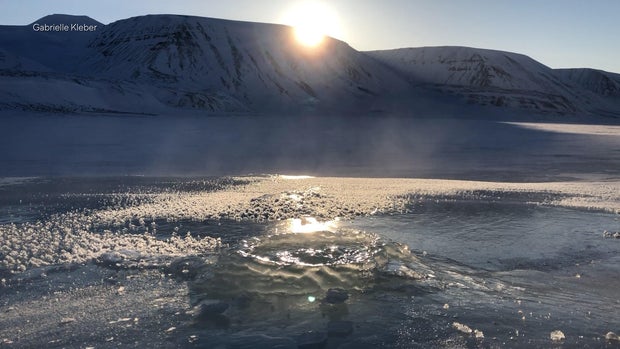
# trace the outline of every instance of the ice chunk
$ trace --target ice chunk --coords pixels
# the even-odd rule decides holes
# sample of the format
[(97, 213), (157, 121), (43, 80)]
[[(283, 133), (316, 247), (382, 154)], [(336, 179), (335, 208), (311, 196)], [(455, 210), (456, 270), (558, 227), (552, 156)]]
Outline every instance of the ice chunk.
[(471, 328), (468, 326), (464, 324), (462, 324), (458, 322), (453, 322), (452, 327), (458, 331), (465, 334), (470, 334), (473, 332)]
[(560, 330), (555, 330), (550, 333), (550, 339), (553, 341), (561, 341), (565, 339), (565, 337), (564, 333)]

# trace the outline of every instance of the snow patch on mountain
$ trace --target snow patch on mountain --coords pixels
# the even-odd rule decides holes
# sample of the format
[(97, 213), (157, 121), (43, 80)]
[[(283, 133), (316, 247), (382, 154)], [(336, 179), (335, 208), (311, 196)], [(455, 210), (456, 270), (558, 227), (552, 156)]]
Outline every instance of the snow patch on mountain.
[(25, 72), (0, 71), (0, 110), (17, 110), (62, 113), (73, 113), (94, 112), (113, 113), (117, 112), (143, 114), (148, 113), (158, 113), (166, 109), (165, 105), (153, 97), (151, 93), (146, 93), (143, 87), (127, 82), (122, 82), (67, 76), (55, 73)]
[(0, 70), (25, 71), (36, 71), (47, 72), (52, 70), (31, 59), (19, 56), (12, 53), (4, 49), (0, 49)]

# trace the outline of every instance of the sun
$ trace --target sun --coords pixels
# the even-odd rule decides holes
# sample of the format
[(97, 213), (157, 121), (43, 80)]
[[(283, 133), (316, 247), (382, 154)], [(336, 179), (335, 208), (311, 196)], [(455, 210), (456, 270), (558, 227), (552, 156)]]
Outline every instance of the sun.
[(319, 45), (324, 41), (326, 36), (329, 36), (338, 38), (342, 35), (342, 31), (339, 18), (333, 8), (322, 2), (316, 1), (307, 1), (309, 2), (297, 3), (289, 8), (284, 14), (282, 19), (282, 23), (293, 27), (296, 40), (301, 44), (308, 47), (315, 47)]
[(302, 23), (295, 26), (294, 29), (295, 37), (298, 42), (306, 46), (312, 47), (316, 46), (322, 42), (325, 38), (325, 34), (312, 22), (308, 23)]

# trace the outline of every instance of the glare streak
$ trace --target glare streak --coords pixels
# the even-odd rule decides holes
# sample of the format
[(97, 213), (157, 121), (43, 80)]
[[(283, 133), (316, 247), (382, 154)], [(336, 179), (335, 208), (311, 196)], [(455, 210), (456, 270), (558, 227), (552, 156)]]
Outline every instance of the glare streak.
[(310, 233), (322, 231), (333, 231), (336, 227), (336, 221), (331, 221), (321, 222), (312, 217), (305, 217), (301, 218), (296, 218), (291, 220), (291, 224), (290, 231), (293, 233)]

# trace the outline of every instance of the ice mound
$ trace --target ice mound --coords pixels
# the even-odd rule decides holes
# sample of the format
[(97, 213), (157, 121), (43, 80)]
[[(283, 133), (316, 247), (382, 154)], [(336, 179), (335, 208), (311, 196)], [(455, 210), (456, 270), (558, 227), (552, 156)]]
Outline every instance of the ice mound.
[(318, 228), (329, 227), (329, 230), (295, 232), (297, 218), (278, 223), (274, 233), (249, 239), (221, 254), (217, 262), (206, 265), (189, 286), (195, 302), (200, 302), (202, 298), (217, 299), (225, 299), (249, 295), (254, 298), (284, 297), (299, 300), (303, 303), (307, 303), (306, 296), (320, 294), (330, 289), (341, 289), (362, 291), (376, 286), (385, 287), (394, 287), (401, 282), (419, 282), (422, 287), (434, 287), (436, 283), (434, 279), (434, 272), (418, 258), (404, 245), (380, 239), (377, 235), (355, 230), (338, 228), (336, 223), (322, 222), (305, 216), (306, 224)]

